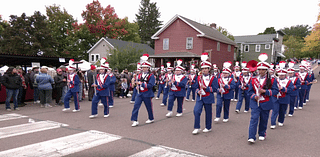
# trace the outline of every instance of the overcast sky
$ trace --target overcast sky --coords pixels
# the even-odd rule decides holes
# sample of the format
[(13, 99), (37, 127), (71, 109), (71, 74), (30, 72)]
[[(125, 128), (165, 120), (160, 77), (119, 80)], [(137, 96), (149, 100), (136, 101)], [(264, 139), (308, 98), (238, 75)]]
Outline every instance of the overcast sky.
[[(214, 23), (227, 29), (233, 36), (246, 35), (254, 35), (264, 31), (268, 27), (275, 27), (275, 29), (279, 29), (301, 24), (313, 26), (316, 22), (319, 11), (318, 0), (191, 0), (151, 0), (151, 2), (157, 2), (161, 15), (160, 19), (164, 24), (171, 19), (174, 15), (178, 14), (185, 17), (200, 23)], [(3, 19), (8, 20), (10, 15), (20, 15), (24, 12), (28, 15), (26, 16), (32, 15), (35, 11), (39, 11), (43, 14), (45, 14), (45, 6), (57, 4), (64, 8), (79, 21), (83, 23), (81, 13), (85, 10), (85, 6), (94, 0), (6, 0), (1, 3), (0, 8), (0, 15), (2, 15)], [(99, 0), (103, 7), (105, 7), (110, 4), (113, 7), (120, 18), (128, 17), (131, 22), (135, 20), (135, 15), (138, 11), (140, 3), (140, 0)]]

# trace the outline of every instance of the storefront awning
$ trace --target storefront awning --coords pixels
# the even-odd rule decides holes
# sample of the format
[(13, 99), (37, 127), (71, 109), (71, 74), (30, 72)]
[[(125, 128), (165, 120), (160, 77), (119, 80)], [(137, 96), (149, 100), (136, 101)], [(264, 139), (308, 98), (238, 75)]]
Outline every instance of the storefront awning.
[(164, 53), (153, 55), (148, 56), (151, 58), (200, 58), (200, 55), (190, 52), (166, 52), (168, 53)]

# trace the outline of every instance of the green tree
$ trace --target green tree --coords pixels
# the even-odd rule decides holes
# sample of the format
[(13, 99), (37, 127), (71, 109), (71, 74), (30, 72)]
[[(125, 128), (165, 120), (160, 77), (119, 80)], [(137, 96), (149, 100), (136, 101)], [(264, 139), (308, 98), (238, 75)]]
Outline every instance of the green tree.
[(150, 4), (150, 0), (141, 0), (138, 14), (136, 14), (136, 20), (139, 26), (140, 30), (139, 29), (139, 34), (141, 38), (141, 43), (147, 44), (154, 48), (154, 40), (151, 39), (151, 36), (157, 32), (162, 24), (162, 21), (159, 21), (160, 16), (159, 8), (157, 8), (156, 3), (157, 2), (151, 3)]
[(274, 27), (268, 27), (268, 29), (267, 27), (263, 33), (259, 33), (258, 35), (269, 34), (276, 34), (276, 31)]
[(141, 41), (141, 39), (139, 35), (139, 26), (136, 22), (132, 23), (129, 22), (127, 18), (125, 18), (126, 22), (125, 26), (125, 30), (129, 31), (128, 32), (128, 33), (120, 38), (120, 40), (127, 41), (132, 41), (138, 43), (142, 42)]
[(295, 25), (297, 26), (286, 27), (282, 29), (281, 29), (286, 35), (284, 37), (283, 41), (285, 41), (290, 37), (288, 36), (293, 36), (298, 37), (303, 40), (306, 36), (310, 34), (312, 27), (311, 27), (308, 25)]
[(287, 40), (282, 43), (286, 46), (285, 54), (286, 58), (301, 58), (303, 56), (302, 51), (302, 49), (304, 45), (304, 41), (298, 37), (296, 36), (290, 35)]
[(217, 28), (217, 30), (227, 37), (233, 41), (235, 40), (233, 35), (228, 32), (227, 29), (224, 28), (220, 26)]

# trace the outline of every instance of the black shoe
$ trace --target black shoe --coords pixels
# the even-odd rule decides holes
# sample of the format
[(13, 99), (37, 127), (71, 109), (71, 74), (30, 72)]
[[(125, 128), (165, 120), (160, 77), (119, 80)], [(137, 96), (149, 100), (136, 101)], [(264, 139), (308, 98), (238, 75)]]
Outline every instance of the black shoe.
[(18, 107), (24, 107), (26, 105), (24, 104), (18, 104)]

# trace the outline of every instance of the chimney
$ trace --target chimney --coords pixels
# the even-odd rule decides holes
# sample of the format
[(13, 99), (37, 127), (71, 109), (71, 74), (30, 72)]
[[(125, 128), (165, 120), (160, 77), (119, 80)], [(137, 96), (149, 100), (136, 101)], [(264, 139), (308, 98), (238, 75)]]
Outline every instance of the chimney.
[(217, 27), (216, 23), (212, 23), (211, 22), (210, 27), (216, 29), (216, 25)]

